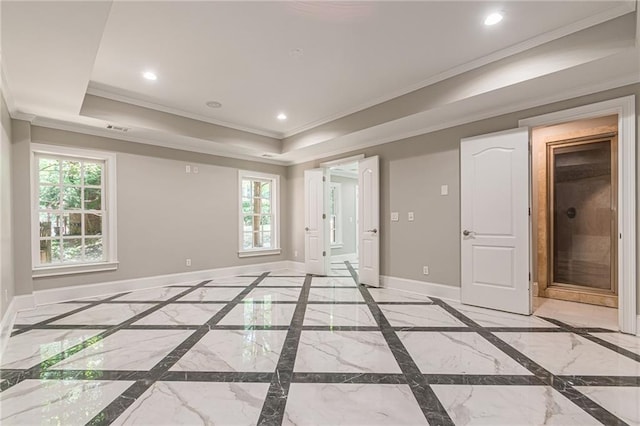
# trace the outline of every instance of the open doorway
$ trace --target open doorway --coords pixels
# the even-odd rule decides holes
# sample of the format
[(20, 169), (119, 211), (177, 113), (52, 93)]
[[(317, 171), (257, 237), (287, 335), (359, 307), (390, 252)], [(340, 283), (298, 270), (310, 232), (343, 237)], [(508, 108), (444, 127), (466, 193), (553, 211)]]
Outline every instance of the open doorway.
[(579, 325), (618, 329), (618, 164), (618, 115), (614, 114), (533, 128), (531, 132), (532, 168), (532, 216), (533, 300), (534, 314), (563, 320)]
[[(512, 312), (554, 318), (572, 325), (608, 328), (635, 335), (639, 319), (637, 315), (636, 244), (636, 129), (635, 96), (628, 96), (519, 120), (519, 128), (461, 139), (461, 301), (466, 304)], [(579, 191), (570, 186), (583, 179), (598, 180), (590, 196), (578, 199)], [(560, 300), (561, 295), (569, 293), (595, 293), (602, 301), (601, 305), (594, 304), (593, 294), (577, 296), (575, 301)], [(590, 219), (568, 230), (559, 228), (581, 213)], [(600, 277), (585, 283), (584, 275), (589, 269), (598, 271)], [(534, 131), (544, 145), (531, 146)], [(561, 200), (549, 199), (549, 194), (561, 190)], [(617, 308), (605, 306), (611, 299), (616, 299)], [(543, 131), (562, 130), (546, 138)], [(557, 168), (549, 172), (553, 179), (546, 179), (550, 165)], [(556, 227), (550, 230), (548, 224), (554, 221)], [(565, 240), (554, 239), (552, 232)], [(575, 126), (569, 130), (561, 126)]]
[[(361, 284), (376, 287), (380, 286), (380, 171), (379, 156), (365, 157), (361, 154), (353, 157), (321, 163), (319, 168), (304, 170), (305, 200), (305, 273), (320, 275), (351, 276)], [(352, 179), (354, 170), (358, 179)], [(332, 167), (335, 178), (331, 181)]]
[(331, 275), (349, 275), (348, 263), (357, 273), (358, 269), (358, 195), (358, 161), (341, 164), (329, 167), (329, 235), (331, 262)]

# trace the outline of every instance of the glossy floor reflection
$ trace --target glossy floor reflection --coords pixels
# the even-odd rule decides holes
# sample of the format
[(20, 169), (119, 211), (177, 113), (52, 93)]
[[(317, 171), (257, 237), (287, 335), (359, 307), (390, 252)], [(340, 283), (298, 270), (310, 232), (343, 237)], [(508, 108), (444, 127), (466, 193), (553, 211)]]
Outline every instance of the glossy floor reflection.
[(86, 424), (359, 425), (539, 425), (640, 424), (640, 338), (622, 334), (568, 317), (566, 322), (540, 315), (527, 317), (473, 307), (414, 294), (356, 286), (356, 264), (334, 262), (330, 277), (312, 277), (284, 269), (257, 276), (222, 278), (45, 306), (19, 313), (9, 344), (0, 358), (0, 424)]

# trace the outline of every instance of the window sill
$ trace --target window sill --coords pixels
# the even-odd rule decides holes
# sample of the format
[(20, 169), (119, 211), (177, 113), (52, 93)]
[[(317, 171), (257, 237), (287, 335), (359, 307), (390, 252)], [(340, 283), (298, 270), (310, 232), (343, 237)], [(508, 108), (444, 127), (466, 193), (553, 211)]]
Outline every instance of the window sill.
[(238, 257), (242, 258), (247, 257), (262, 256), (277, 255), (281, 253), (281, 249), (266, 249), (265, 250), (261, 250), (239, 251), (238, 253)]
[(95, 272), (109, 271), (118, 270), (119, 261), (113, 261), (111, 262), (104, 262), (88, 264), (61, 265), (55, 266), (50, 266), (34, 268), (32, 271), (32, 278), (38, 278), (76, 274)]

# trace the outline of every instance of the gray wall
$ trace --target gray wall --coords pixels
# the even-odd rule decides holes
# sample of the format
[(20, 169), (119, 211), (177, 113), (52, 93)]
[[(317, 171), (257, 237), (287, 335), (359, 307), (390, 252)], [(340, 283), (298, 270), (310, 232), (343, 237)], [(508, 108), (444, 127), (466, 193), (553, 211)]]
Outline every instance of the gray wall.
[(2, 93), (0, 91), (0, 113), (1, 117), (0, 136), (0, 318), (4, 317), (6, 311), (15, 293), (14, 275), (13, 268), (13, 245), (12, 222), (12, 210), (11, 187), (12, 178), (11, 173), (11, 119)]
[(357, 178), (350, 178), (331, 174), (331, 182), (341, 183), (341, 212), (340, 212), (342, 224), (342, 248), (331, 249), (331, 255), (338, 255), (356, 253), (356, 247), (357, 228), (356, 205), (356, 201), (355, 192), (358, 182)]
[[(381, 199), (381, 274), (385, 275), (453, 286), (460, 286), (460, 256), (459, 145), (462, 138), (519, 127), (517, 120), (628, 95), (636, 95), (636, 114), (640, 113), (640, 83), (569, 100), (512, 113), (373, 147), (360, 151), (355, 151), (289, 167), (288, 173), (289, 192), (292, 200), (291, 218), (292, 228), (290, 249), (299, 253), (295, 260), (304, 260), (303, 205), (304, 196), (303, 173), (305, 169), (318, 167), (320, 163), (363, 153), (367, 156), (380, 155)], [(390, 211), (399, 211), (400, 222), (390, 222)], [(441, 196), (439, 187), (444, 184), (449, 185), (449, 196)], [(415, 222), (407, 222), (407, 211), (415, 212)], [(421, 273), (424, 265), (430, 266), (430, 275), (426, 276)], [(638, 294), (640, 305), (640, 290)]]
[[(194, 153), (39, 127), (31, 126), (31, 140), (35, 143), (43, 143), (112, 151), (117, 153), (117, 227), (119, 267), (117, 271), (102, 272), (33, 279), (33, 289), (38, 290), (151, 276), (284, 260), (290, 258), (286, 245), (290, 240), (287, 226), (282, 226), (281, 235), (283, 250), (281, 255), (238, 258), (238, 196), (237, 169), (245, 169), (281, 175), (281, 223), (287, 225), (289, 212), (285, 167)], [(30, 251), (21, 250), (17, 262), (23, 274), (31, 274)], [(29, 214), (17, 214), (16, 222), (22, 229), (28, 228)], [(186, 164), (198, 165), (199, 174), (185, 174)], [(17, 169), (28, 169), (28, 162), (21, 156), (15, 164)], [(185, 258), (192, 258), (192, 267), (185, 267)], [(19, 207), (28, 207), (28, 199), (22, 200)]]
[[(540, 107), (525, 110), (365, 149), (289, 167), (282, 167), (206, 155), (30, 126), (24, 121), (14, 121), (12, 129), (13, 198), (14, 226), (14, 245), (16, 294), (27, 294), (34, 290), (212, 268), (290, 259), (304, 261), (304, 198), (303, 171), (326, 161), (362, 153), (367, 156), (380, 155), (381, 165), (381, 274), (453, 286), (460, 286), (459, 221), (459, 141), (463, 138), (517, 127), (519, 119), (633, 94), (640, 100), (640, 83)], [(31, 280), (28, 159), (30, 138), (37, 142), (110, 150), (118, 153), (118, 242), (120, 266), (119, 271)], [(278, 256), (243, 259), (237, 258), (236, 171), (238, 167), (281, 174), (282, 242), (283, 253)], [(185, 175), (184, 164), (200, 164), (200, 175)], [(389, 220), (391, 210), (400, 212), (400, 221), (392, 224)], [(441, 196), (439, 187), (444, 184), (449, 185), (449, 196)], [(415, 222), (407, 222), (407, 211), (415, 212)], [(194, 259), (191, 269), (184, 266), (186, 256)], [(430, 266), (430, 276), (422, 275), (423, 265)], [(149, 208), (160, 204), (160, 208), (153, 211)], [(151, 241), (143, 239), (151, 234)]]
[(30, 140), (31, 128), (29, 123), (25, 121), (12, 120), (12, 192), (13, 214), (13, 231), (14, 239), (13, 244), (15, 288), (16, 295), (27, 295), (33, 293), (33, 281), (31, 277), (31, 225), (30, 221), (31, 213), (30, 196), (31, 192), (30, 185)]

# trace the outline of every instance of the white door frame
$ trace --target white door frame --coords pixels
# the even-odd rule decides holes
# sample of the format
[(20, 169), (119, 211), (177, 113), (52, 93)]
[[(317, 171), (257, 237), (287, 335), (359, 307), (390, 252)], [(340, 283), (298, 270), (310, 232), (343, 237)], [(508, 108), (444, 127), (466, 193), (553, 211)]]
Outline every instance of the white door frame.
[[(365, 158), (365, 154), (359, 154), (352, 156), (329, 161), (320, 163), (319, 167), (325, 168), (329, 171), (328, 175), (330, 176), (330, 168), (332, 167), (356, 163)], [(359, 253), (358, 248), (359, 234), (359, 230), (357, 225), (358, 209), (357, 202), (356, 205), (356, 253)], [(329, 234), (326, 235), (327, 241), (329, 241)], [(329, 252), (331, 255), (330, 243), (329, 245)], [(327, 211), (329, 210), (325, 208)]]
[(573, 121), (617, 114), (618, 118), (618, 192), (618, 230), (620, 237), (618, 241), (618, 285), (619, 327), (622, 332), (632, 334), (637, 334), (640, 327), (640, 317), (637, 313), (636, 248), (636, 130), (635, 95), (624, 97), (596, 103), (519, 120), (519, 127), (528, 126), (531, 132), (534, 127), (547, 126)]

